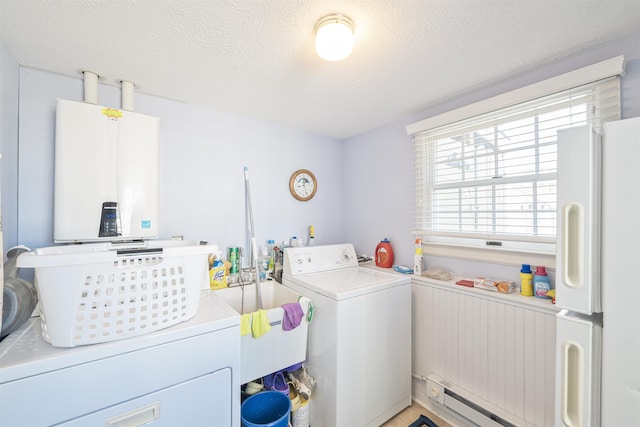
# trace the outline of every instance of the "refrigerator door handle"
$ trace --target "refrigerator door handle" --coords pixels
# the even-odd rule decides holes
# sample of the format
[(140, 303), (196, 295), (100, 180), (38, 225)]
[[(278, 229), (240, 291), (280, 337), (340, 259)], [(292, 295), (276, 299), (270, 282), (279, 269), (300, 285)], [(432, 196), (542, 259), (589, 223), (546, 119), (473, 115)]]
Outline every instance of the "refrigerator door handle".
[(561, 419), (565, 426), (570, 427), (578, 427), (582, 425), (583, 401), (584, 368), (584, 350), (579, 344), (573, 341), (568, 341), (562, 344), (561, 385), (561, 406), (560, 411)]
[(571, 288), (578, 288), (582, 286), (583, 256), (583, 232), (584, 222), (583, 207), (578, 203), (572, 202), (563, 206), (562, 219), (563, 223), (562, 250), (562, 280), (565, 285)]

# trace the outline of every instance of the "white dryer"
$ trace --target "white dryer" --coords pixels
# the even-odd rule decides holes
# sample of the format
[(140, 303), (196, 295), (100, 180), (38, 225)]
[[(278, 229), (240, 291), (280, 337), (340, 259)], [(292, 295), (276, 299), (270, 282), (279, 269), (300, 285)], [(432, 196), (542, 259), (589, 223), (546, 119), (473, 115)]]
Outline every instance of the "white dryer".
[(198, 313), (191, 319), (174, 326), (140, 336), (103, 343), (66, 348), (53, 347), (42, 339), (41, 323), (34, 317), (0, 343), (0, 426), (122, 426), (126, 425), (239, 427), (241, 423), (240, 414), (240, 316), (217, 295), (211, 291), (201, 294)]
[(411, 288), (409, 278), (388, 272), (384, 269), (359, 267), (353, 244), (285, 248), (284, 253), (283, 285), (313, 300), (314, 309), (308, 337), (307, 365), (308, 373), (318, 381), (310, 399), (310, 424), (314, 427), (348, 427), (379, 426), (411, 404)]

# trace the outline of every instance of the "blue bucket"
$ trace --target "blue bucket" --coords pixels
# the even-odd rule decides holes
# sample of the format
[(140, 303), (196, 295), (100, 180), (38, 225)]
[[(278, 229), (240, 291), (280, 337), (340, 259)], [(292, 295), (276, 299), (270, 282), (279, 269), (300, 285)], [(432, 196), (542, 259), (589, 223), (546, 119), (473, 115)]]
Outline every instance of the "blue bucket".
[(291, 408), (291, 404), (289, 396), (277, 391), (263, 391), (251, 396), (244, 401), (241, 406), (241, 417), (242, 427), (288, 427)]

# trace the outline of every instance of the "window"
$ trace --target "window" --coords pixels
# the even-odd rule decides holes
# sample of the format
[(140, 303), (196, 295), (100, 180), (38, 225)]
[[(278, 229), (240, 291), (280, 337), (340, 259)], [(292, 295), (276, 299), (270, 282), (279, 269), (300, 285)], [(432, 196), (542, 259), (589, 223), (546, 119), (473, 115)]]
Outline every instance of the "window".
[(598, 129), (605, 121), (620, 119), (620, 84), (617, 76), (575, 87), (422, 131), (414, 134), (415, 178), (415, 211), (414, 234), (422, 235), (427, 243), (511, 249), (554, 254), (556, 233), (556, 171), (558, 167), (556, 158), (557, 130), (590, 124)]

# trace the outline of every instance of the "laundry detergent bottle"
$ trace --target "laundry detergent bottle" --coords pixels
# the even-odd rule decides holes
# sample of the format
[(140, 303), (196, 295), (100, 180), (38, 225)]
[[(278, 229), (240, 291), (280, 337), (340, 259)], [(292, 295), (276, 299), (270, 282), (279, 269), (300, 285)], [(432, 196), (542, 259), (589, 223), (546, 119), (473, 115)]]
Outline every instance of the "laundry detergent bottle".
[(551, 290), (550, 279), (547, 274), (546, 270), (544, 266), (537, 266), (535, 274), (533, 280), (533, 292), (535, 297), (540, 298), (546, 299), (550, 299), (552, 297), (545, 295)]
[(390, 268), (393, 266), (394, 256), (393, 250), (391, 244), (387, 238), (386, 238), (377, 245), (375, 252), (375, 262), (378, 267)]
[(521, 284), (521, 295), (526, 296), (533, 296), (533, 274), (529, 264), (523, 264), (520, 272)]

